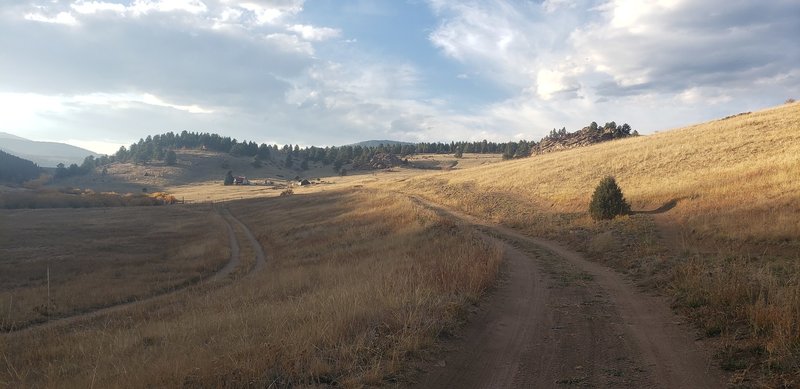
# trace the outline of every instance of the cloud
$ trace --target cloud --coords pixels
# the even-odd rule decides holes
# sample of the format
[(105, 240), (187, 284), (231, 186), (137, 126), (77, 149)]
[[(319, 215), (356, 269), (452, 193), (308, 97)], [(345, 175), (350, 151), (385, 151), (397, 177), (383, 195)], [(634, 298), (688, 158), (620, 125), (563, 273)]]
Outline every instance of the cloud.
[(800, 31), (795, 15), (800, 14), (800, 4), (793, 2), (763, 2), (759, 3), (714, 1), (695, 2), (684, 1), (635, 2), (618, 0), (607, 3), (601, 7), (599, 20), (576, 30), (570, 39), (576, 54), (587, 58), (598, 74), (609, 76), (614, 84), (604, 86), (600, 93), (610, 96), (624, 94), (631, 88), (659, 93), (682, 92), (693, 88), (730, 83), (743, 87), (761, 78), (792, 69), (800, 58), (798, 50), (782, 50)]
[[(684, 117), (667, 118), (662, 123), (669, 125), (708, 118), (732, 104), (742, 107), (780, 102), (780, 95), (790, 95), (800, 84), (797, 74), (800, 52), (792, 41), (800, 32), (796, 17), (800, 12), (800, 3), (790, 1), (746, 2), (669, 0), (651, 1), (614, 0), (607, 1), (549, 0), (539, 5), (502, 0), (480, 1), (430, 0), (430, 7), (442, 20), (430, 36), (431, 43), (445, 55), (473, 70), (490, 70), (490, 74), (474, 71), (508, 87), (510, 97), (475, 112), (520, 130), (537, 122), (561, 127), (562, 123), (577, 128), (586, 119), (617, 111), (621, 117), (608, 120), (629, 120), (634, 117), (650, 125), (659, 114), (648, 117), (618, 107), (639, 107), (643, 110), (657, 110), (659, 106), (694, 105)], [(757, 87), (768, 82), (776, 88), (771, 90)]]
[[(89, 139), (124, 143), (150, 133), (184, 129), (217, 132), (239, 138), (319, 145), (347, 143), (364, 139), (389, 138), (416, 141), (540, 138), (554, 127), (579, 128), (592, 120), (628, 122), (642, 133), (780, 103), (800, 90), (800, 54), (793, 39), (800, 34), (794, 15), (800, 14), (797, 1), (738, 2), (671, 0), (635, 1), (611, 0), (547, 0), (540, 2), (509, 0), (436, 0), (387, 4), (359, 1), (323, 3), (298, 0), (25, 0), (9, 0), (0, 7), (0, 53), (0, 76), (0, 128), (11, 131), (18, 129), (52, 140), (54, 134), (81, 133)], [(110, 128), (119, 139), (108, 139)]]
[(80, 14), (95, 14), (99, 12), (111, 12), (119, 14), (125, 13), (127, 9), (125, 5), (117, 3), (111, 3), (99, 1), (79, 1), (70, 5), (71, 9)]
[(78, 21), (68, 12), (60, 12), (54, 16), (50, 17), (40, 13), (31, 13), (25, 14), (24, 18), (27, 20), (45, 23), (59, 24), (71, 26), (75, 26), (78, 25)]
[(287, 30), (297, 33), (304, 39), (310, 41), (321, 41), (341, 36), (341, 30), (325, 27), (315, 27), (311, 25), (306, 25), (296, 24), (287, 27)]

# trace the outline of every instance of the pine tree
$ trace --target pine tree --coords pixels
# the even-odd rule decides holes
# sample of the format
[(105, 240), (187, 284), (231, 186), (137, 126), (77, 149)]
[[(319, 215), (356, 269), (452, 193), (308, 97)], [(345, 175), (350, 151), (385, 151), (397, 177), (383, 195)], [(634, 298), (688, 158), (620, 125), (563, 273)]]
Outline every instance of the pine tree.
[(170, 150), (166, 153), (165, 162), (167, 165), (172, 166), (176, 164), (177, 162), (177, 156), (174, 150)]
[(600, 181), (593, 194), (589, 207), (589, 213), (594, 220), (608, 220), (612, 219), (618, 215), (622, 215), (630, 213), (630, 207), (626, 200), (620, 188), (612, 176), (607, 176)]

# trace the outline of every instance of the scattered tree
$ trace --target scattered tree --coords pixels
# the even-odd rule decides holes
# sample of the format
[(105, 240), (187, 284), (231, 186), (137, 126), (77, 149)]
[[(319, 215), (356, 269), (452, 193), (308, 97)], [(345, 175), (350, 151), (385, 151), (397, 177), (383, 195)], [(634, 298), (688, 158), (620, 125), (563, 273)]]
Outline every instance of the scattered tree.
[(626, 200), (620, 188), (612, 176), (607, 176), (600, 181), (593, 194), (589, 207), (589, 213), (594, 220), (608, 220), (612, 219), (618, 215), (624, 215), (630, 213), (630, 207)]
[(233, 185), (234, 181), (234, 178), (232, 174), (232, 171), (229, 170), (226, 175), (224, 181), (224, 185), (226, 186)]
[(170, 150), (166, 153), (165, 162), (167, 165), (172, 166), (176, 165), (177, 161), (177, 156), (174, 150)]

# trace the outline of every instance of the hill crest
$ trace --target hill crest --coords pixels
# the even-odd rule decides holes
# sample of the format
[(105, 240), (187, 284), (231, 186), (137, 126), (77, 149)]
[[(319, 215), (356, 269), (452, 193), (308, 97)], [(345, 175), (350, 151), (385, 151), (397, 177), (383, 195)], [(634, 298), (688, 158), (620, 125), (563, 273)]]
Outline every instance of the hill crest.
[(68, 144), (57, 142), (52, 142), (34, 141), (4, 132), (0, 132), (0, 150), (24, 159), (29, 160), (43, 167), (56, 167), (57, 164), (64, 163), (65, 165), (76, 164), (80, 165), (87, 156), (99, 156), (99, 154), (89, 150)]

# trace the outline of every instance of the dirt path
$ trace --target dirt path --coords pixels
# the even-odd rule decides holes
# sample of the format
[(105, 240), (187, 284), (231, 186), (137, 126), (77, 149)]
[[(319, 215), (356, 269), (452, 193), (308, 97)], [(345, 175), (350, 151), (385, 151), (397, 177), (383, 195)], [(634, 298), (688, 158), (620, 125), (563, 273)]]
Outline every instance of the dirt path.
[[(227, 220), (229, 231), (233, 230), (231, 222), (239, 226), (247, 238), (251, 247), (253, 247), (256, 255), (255, 261), (255, 265), (252, 271), (253, 272), (261, 271), (264, 267), (266, 263), (265, 255), (263, 249), (250, 229), (242, 222), (237, 218), (233, 216), (227, 208), (224, 208), (223, 213)], [(232, 237), (232, 251), (233, 249), (233, 235)]]
[(502, 282), (481, 305), (460, 339), (452, 343), (444, 359), (428, 367), (417, 383), (419, 388), (598, 387), (714, 388), (724, 387), (723, 374), (710, 363), (710, 358), (695, 342), (691, 329), (669, 310), (667, 301), (641, 293), (618, 273), (599, 264), (585, 260), (581, 255), (552, 242), (523, 235), (511, 229), (493, 224), (412, 196), (415, 201), (443, 215), (477, 227), (489, 238), (499, 240), (507, 249)]
[[(240, 266), (241, 262), (239, 239), (232, 224), (238, 225), (253, 248), (255, 253), (255, 266), (245, 276), (252, 274), (263, 269), (265, 265), (265, 255), (262, 248), (248, 227), (230, 213), (227, 208), (217, 209), (225, 222), (228, 233), (230, 245), (230, 259), (225, 266), (213, 274), (198, 282), (203, 282), (207, 281), (218, 282), (227, 278)], [(90, 319), (119, 311), (154, 300), (186, 291), (189, 287), (198, 283), (194, 283), (193, 284), (141, 299), (105, 307), (92, 311), (55, 319), (45, 322), (27, 325), (4, 332), (7, 334), (36, 329), (50, 328)]]

